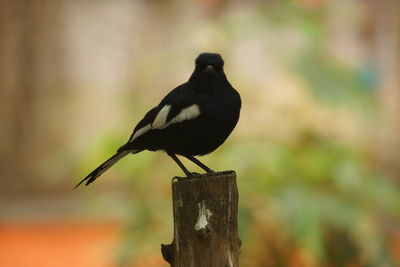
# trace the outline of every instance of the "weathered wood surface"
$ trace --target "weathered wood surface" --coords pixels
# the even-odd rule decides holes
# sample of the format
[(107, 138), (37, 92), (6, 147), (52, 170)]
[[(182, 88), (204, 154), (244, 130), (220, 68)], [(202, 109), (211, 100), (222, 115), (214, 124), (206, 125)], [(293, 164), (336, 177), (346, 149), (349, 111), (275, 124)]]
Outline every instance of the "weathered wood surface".
[(229, 171), (208, 175), (203, 175), (198, 178), (183, 178), (175, 177), (172, 182), (173, 202), (174, 228), (174, 238), (172, 243), (168, 245), (162, 245), (162, 253), (165, 260), (170, 263), (172, 267), (234, 267), (238, 266), (238, 260), (240, 241), (238, 236), (237, 227), (238, 193), (236, 181), (236, 175), (234, 171)]

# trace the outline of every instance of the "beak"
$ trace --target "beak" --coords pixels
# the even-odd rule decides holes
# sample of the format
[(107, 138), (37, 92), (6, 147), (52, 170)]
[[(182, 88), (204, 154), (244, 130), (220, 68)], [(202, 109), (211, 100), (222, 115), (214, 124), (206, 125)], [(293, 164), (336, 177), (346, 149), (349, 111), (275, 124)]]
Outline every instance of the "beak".
[(212, 65), (208, 65), (203, 69), (203, 73), (216, 73), (216, 72), (213, 66)]

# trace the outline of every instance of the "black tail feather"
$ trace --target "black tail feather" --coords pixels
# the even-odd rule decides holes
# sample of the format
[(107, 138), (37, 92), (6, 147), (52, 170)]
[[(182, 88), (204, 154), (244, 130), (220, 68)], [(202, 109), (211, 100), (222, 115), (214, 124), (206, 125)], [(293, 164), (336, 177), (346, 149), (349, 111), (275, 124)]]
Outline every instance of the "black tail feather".
[(93, 182), (95, 180), (103, 173), (122, 158), (128, 154), (132, 152), (133, 151), (129, 151), (125, 150), (126, 151), (120, 151), (118, 152), (98, 167), (94, 170), (76, 185), (74, 188), (75, 189), (81, 185), (82, 183), (86, 182), (85, 184), (86, 186)]

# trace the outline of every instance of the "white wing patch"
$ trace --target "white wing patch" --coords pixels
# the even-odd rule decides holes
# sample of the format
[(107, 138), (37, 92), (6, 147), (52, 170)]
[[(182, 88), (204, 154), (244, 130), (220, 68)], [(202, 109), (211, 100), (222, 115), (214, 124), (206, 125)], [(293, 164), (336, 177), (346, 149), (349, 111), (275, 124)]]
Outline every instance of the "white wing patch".
[(159, 112), (155, 118), (152, 124), (148, 124), (141, 128), (136, 131), (134, 135), (130, 138), (129, 142), (131, 142), (145, 133), (152, 129), (162, 129), (166, 128), (172, 124), (174, 124), (193, 119), (197, 117), (201, 114), (199, 107), (196, 103), (190, 106), (181, 110), (179, 114), (173, 118), (167, 123), (166, 123), (168, 115), (170, 111), (171, 107), (170, 105), (165, 105)]
[(151, 129), (162, 129), (166, 128), (172, 124), (183, 122), (183, 121), (193, 119), (199, 116), (200, 114), (200, 110), (198, 104), (194, 104), (190, 106), (181, 110), (179, 114), (176, 117), (172, 118), (167, 124), (166, 122), (171, 106), (169, 105), (164, 106), (157, 115), (152, 124)]
[(171, 106), (169, 105), (165, 105), (159, 112), (153, 122), (151, 126), (152, 129), (160, 129), (165, 128), (166, 122), (169, 112), (171, 108)]
[(151, 129), (151, 125), (149, 124), (148, 124), (143, 127), (137, 130), (134, 135), (130, 138), (129, 142), (131, 142), (148, 131)]
[(197, 104), (193, 104), (193, 105), (186, 108), (182, 109), (180, 113), (175, 117), (167, 124), (162, 128), (165, 128), (169, 126), (169, 125), (182, 122), (186, 120), (190, 120), (195, 118), (199, 116), (200, 114), (200, 110), (198, 105)]

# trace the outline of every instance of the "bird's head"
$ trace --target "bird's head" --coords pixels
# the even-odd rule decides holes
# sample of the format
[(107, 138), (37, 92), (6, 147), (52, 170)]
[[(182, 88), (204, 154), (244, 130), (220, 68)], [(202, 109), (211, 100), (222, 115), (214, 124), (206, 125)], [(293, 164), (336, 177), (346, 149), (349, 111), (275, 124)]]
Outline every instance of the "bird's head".
[(196, 67), (195, 71), (199, 73), (210, 74), (222, 73), (223, 71), (224, 62), (220, 54), (214, 53), (201, 53), (196, 59), (195, 63)]

